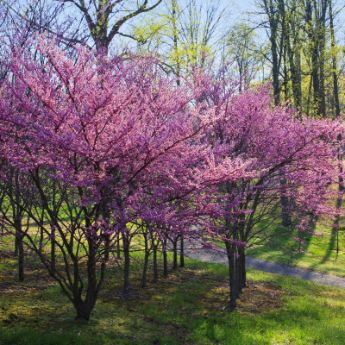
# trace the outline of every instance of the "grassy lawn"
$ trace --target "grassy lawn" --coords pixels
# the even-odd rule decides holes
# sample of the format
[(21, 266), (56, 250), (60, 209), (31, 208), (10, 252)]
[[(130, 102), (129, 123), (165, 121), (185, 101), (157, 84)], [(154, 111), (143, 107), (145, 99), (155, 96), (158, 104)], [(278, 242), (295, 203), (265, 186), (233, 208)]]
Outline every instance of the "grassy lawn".
[[(124, 301), (119, 293), (121, 280), (115, 271), (109, 271), (107, 284), (102, 292), (92, 318), (89, 324), (75, 324), (73, 310), (54, 282), (44, 277), (38, 264), (32, 259), (28, 263), (31, 269), (24, 284), (20, 284), (14, 281), (14, 262), (10, 257), (1, 260), (0, 273), (0, 345), (7, 345), (174, 345), (223, 345), (269, 345), (308, 345), (313, 344), (328, 345), (345, 345), (345, 291), (316, 285), (298, 280), (253, 271), (249, 273), (250, 284), (244, 293), (237, 311), (230, 313), (223, 309), (224, 303), (227, 299), (227, 270), (225, 266), (188, 261), (187, 268), (176, 272), (143, 290), (134, 285), (131, 300)], [(133, 276), (139, 275), (138, 265), (133, 264)]]
[(278, 226), (273, 231), (273, 236), (263, 245), (257, 246), (249, 249), (247, 253), (257, 258), (267, 260), (314, 270), (345, 277), (345, 237), (344, 232), (340, 232), (339, 236), (340, 250), (338, 256), (332, 246), (331, 225), (323, 222), (316, 227), (315, 232), (318, 236), (306, 236), (304, 246), (302, 247), (303, 251), (299, 252), (299, 245), (293, 238), (298, 234), (294, 231), (288, 230)]

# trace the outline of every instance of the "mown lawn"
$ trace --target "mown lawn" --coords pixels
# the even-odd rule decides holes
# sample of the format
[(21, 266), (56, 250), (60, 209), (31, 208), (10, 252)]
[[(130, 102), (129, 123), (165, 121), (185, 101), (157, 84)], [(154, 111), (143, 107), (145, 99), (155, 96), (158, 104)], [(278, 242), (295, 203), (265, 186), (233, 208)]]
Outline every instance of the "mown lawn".
[(261, 259), (277, 262), (309, 269), (339, 276), (345, 277), (345, 234), (341, 230), (339, 234), (339, 252), (337, 256), (336, 249), (335, 236), (332, 236), (331, 229), (331, 225), (329, 221), (322, 221), (317, 226), (315, 230), (315, 235), (304, 235), (305, 244), (300, 249), (298, 242), (293, 238), (297, 236), (297, 231), (283, 228), (277, 225), (271, 230), (273, 234), (270, 239), (263, 244), (249, 249), (248, 254)]
[[(187, 267), (172, 274), (166, 279), (161, 278), (160, 282), (143, 290), (134, 285), (131, 299), (126, 301), (121, 298), (119, 273), (109, 271), (108, 280), (89, 324), (75, 324), (73, 310), (54, 282), (44, 276), (37, 262), (33, 258), (28, 263), (31, 268), (25, 283), (20, 284), (14, 281), (14, 263), (11, 258), (1, 259), (0, 296), (0, 345), (168, 345), (224, 345), (274, 345), (308, 345), (313, 344), (328, 345), (345, 345), (345, 291), (274, 275), (251, 271), (249, 275), (250, 284), (244, 293), (237, 311), (230, 313), (223, 308), (227, 298), (227, 268), (221, 265), (205, 264), (188, 260)], [(138, 263), (133, 266), (133, 281), (137, 281)]]

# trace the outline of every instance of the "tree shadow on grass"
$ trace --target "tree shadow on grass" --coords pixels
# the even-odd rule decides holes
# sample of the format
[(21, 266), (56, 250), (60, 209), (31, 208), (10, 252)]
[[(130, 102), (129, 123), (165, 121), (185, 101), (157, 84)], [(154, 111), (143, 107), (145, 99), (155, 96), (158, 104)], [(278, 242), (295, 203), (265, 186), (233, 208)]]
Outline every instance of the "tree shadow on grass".
[[(331, 226), (331, 232), (327, 249), (321, 261), (320, 260), (320, 264), (326, 263), (331, 257), (334, 253), (337, 255), (338, 253), (335, 252), (336, 250), (337, 241), (341, 240), (340, 239), (339, 237), (341, 233), (333, 226)], [(337, 258), (337, 256), (336, 255), (336, 260)]]
[[(299, 303), (300, 296), (307, 294), (309, 285), (302, 281), (299, 289), (297, 283), (291, 283), (286, 290), (280, 287), (291, 281), (286, 278), (259, 273), (249, 273), (249, 288), (245, 289), (240, 299), (237, 311), (230, 313), (224, 309), (228, 298), (227, 266), (222, 265), (208, 264), (189, 261), (186, 269), (173, 271), (168, 278), (161, 278), (157, 284), (152, 284), (152, 276), (149, 276), (150, 284), (147, 289), (140, 289), (138, 284), (133, 285), (131, 299), (123, 300), (118, 292), (121, 288), (120, 271), (113, 269), (108, 272), (108, 281), (101, 294), (89, 324), (77, 324), (73, 322), (74, 311), (55, 285), (47, 289), (30, 291), (24, 289), (21, 295), (8, 288), (1, 303), (5, 310), (1, 309), (5, 317), (0, 317), (0, 345), (169, 345), (208, 345), (212, 344), (229, 345), (270, 345), (281, 332), (288, 332), (292, 336), (303, 329), (305, 322), (311, 322), (313, 327), (317, 329), (317, 324), (323, 317), (318, 303), (314, 303), (312, 308), (306, 304)], [(136, 262), (132, 270), (132, 281), (136, 282), (140, 276), (140, 263)], [(293, 305), (286, 306), (287, 301)], [(322, 330), (318, 332), (323, 336)]]
[[(39, 288), (39, 283), (29, 279), (19, 287), (13, 279), (2, 293), (3, 301), (0, 306), (1, 310), (0, 323), (0, 345), (101, 345), (106, 344), (127, 345), (180, 345), (209, 344), (198, 338), (206, 336), (212, 344), (218, 336), (219, 327), (225, 327), (227, 322), (221, 320), (229, 314), (224, 308), (228, 298), (227, 267), (221, 265), (215, 266), (193, 263), (191, 267), (173, 272), (168, 278), (161, 278), (158, 284), (151, 284), (147, 289), (140, 289), (138, 284), (133, 285), (131, 298), (124, 300), (118, 292), (121, 286), (118, 279), (119, 272), (109, 271), (110, 279), (101, 294), (90, 322), (86, 324), (77, 324), (73, 321), (74, 310), (55, 284), (46, 289)], [(242, 310), (246, 313), (258, 312), (260, 303), (266, 295), (272, 298), (264, 292), (270, 290), (269, 286), (251, 286), (243, 302)], [(140, 272), (134, 268), (132, 279), (136, 282)], [(205, 325), (208, 330), (205, 336), (203, 330)]]

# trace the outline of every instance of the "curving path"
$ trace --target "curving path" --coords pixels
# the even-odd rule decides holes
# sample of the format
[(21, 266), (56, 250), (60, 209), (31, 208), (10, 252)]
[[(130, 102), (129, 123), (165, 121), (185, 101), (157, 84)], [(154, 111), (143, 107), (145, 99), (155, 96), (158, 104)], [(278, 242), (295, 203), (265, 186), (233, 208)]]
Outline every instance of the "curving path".
[[(298, 268), (276, 263), (253, 258), (254, 257), (247, 256), (246, 260), (247, 266), (261, 271), (294, 277), (314, 282), (318, 284), (345, 288), (345, 278), (343, 278), (332, 275), (315, 272), (311, 270)], [(205, 248), (198, 242), (192, 242), (186, 243), (185, 254), (189, 257), (201, 261), (212, 263), (216, 263), (227, 264), (227, 256), (225, 250), (219, 249)]]

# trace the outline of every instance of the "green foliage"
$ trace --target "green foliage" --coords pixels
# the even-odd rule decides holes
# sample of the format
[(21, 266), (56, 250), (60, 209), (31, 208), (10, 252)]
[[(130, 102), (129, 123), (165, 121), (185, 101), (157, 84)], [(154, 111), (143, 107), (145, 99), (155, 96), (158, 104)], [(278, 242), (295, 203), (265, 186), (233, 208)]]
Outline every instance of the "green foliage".
[(140, 25), (136, 26), (133, 31), (133, 35), (139, 43), (146, 43), (150, 40), (154, 40), (157, 45), (161, 44), (162, 36), (165, 30), (165, 23), (166, 25), (163, 15), (160, 20), (155, 20), (157, 21), (152, 20), (144, 22)]

